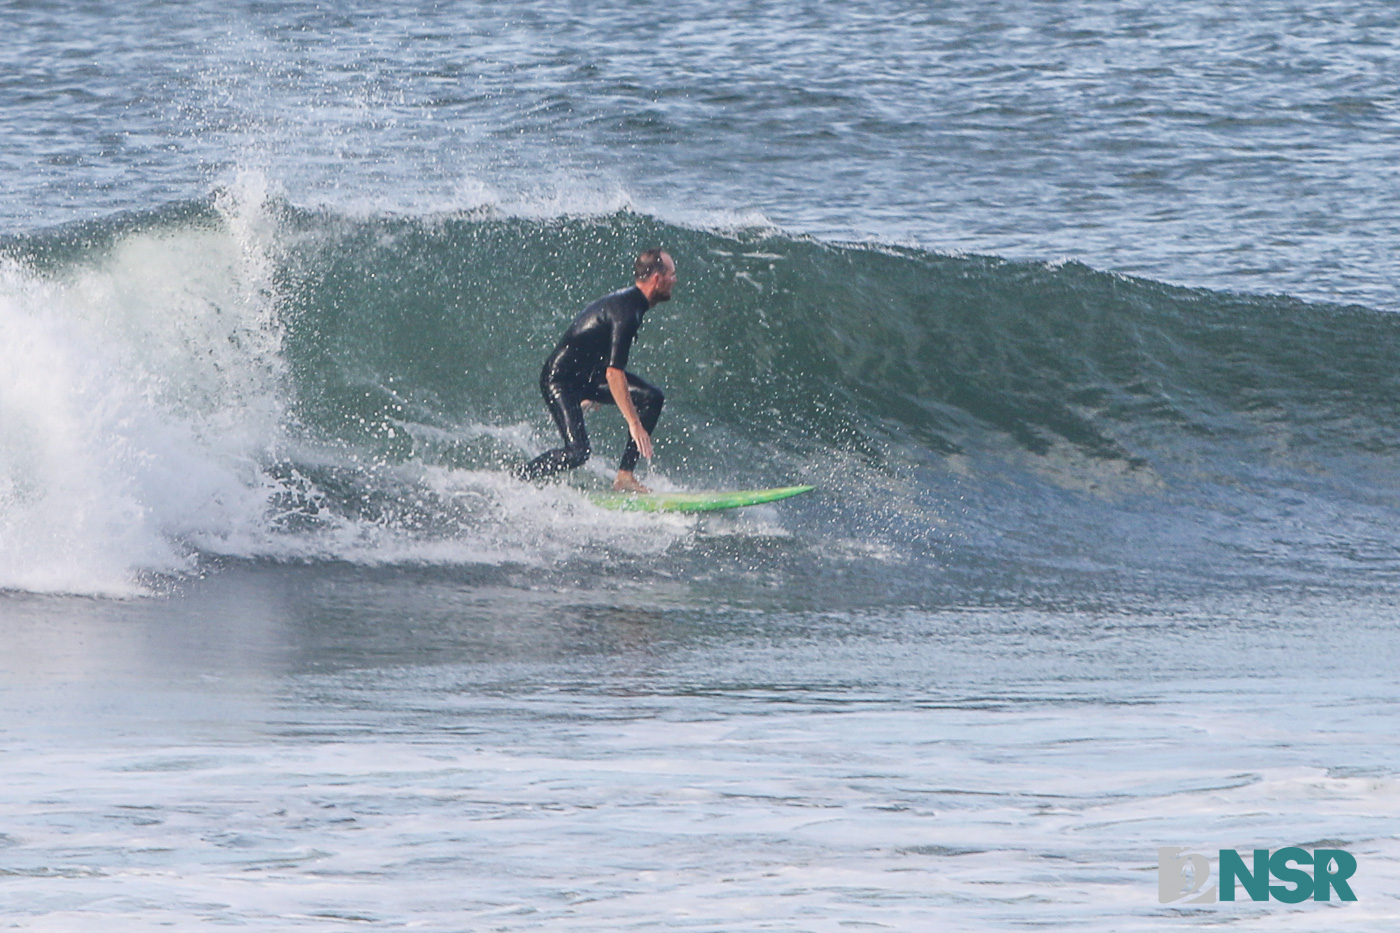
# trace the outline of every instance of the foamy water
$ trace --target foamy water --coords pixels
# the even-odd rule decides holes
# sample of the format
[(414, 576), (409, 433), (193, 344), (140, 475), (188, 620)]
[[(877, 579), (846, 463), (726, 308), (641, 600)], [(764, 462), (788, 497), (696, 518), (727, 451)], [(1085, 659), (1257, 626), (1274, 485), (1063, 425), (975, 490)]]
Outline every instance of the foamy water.
[(49, 276), (11, 262), (0, 273), (0, 330), (6, 390), (0, 396), (0, 480), (5, 489), (4, 534), (0, 535), (0, 587), (63, 592), (130, 593), (143, 573), (189, 569), (183, 541), (196, 531), (224, 532), (250, 512), (266, 507), (259, 477), (262, 463), (279, 442), (284, 394), (278, 349), (280, 333), (257, 226), (258, 196), (244, 208), (228, 203), (218, 222), (126, 236), (105, 253)]
[[(23, 930), (178, 928), (208, 922), (268, 929), (601, 930), (627, 929), (840, 930), (855, 924), (902, 930), (1070, 926), (1085, 930), (1197, 928), (1386, 930), (1400, 917), (1392, 895), (1400, 878), (1400, 798), (1386, 698), (1396, 686), (1386, 662), (1357, 660), (1378, 647), (1379, 619), (1337, 616), (1341, 603), (1282, 619), (1274, 634), (1235, 620), (1229, 604), (1178, 620), (1195, 632), (1142, 669), (1141, 648), (1161, 641), (1109, 618), (997, 612), (775, 620), (758, 614), (618, 608), (630, 598), (467, 589), (427, 574), (411, 592), (390, 576), (326, 589), (308, 572), (235, 573), (159, 611), (112, 608), (99, 619), (47, 600), (19, 606), (2, 631), (12, 648), (3, 695), (5, 758), (0, 804), (5, 919)], [(1202, 850), (1343, 847), (1358, 859), (1354, 904), (1227, 903), (1187, 908), (1157, 903), (1156, 848), (1169, 844)], [(1339, 657), (1308, 674), (1280, 656), (1323, 617), (1333, 626)], [(1097, 632), (1097, 661), (1054, 658), (1061, 631)], [(1242, 655), (1262, 659), (1251, 677), (1237, 663)], [(1017, 660), (1027, 652), (1045, 657), (1040, 671)], [(1206, 658), (1228, 644), (1235, 660)]]

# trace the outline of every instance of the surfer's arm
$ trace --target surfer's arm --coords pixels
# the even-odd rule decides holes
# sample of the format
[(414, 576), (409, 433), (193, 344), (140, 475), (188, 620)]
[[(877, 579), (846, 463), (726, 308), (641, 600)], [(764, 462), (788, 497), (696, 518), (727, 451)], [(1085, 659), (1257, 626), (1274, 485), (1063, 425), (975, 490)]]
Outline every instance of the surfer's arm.
[(640, 417), (632, 400), (625, 372), (621, 369), (609, 366), (606, 370), (606, 380), (615, 403), (626, 421), (631, 437), (636, 443), (641, 457), (652, 459), (652, 445), (649, 434), (643, 426)]

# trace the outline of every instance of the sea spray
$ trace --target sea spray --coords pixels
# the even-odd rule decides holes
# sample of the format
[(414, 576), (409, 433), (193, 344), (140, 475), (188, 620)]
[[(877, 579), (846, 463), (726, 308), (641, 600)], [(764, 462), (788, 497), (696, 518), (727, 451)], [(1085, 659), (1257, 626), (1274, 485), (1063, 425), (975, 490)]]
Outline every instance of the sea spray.
[(94, 248), (82, 249), (83, 230), (63, 245), (75, 254), (62, 263), (43, 262), (53, 243), (42, 243), (35, 262), (8, 259), (0, 275), (0, 348), (7, 372), (0, 398), (0, 486), (4, 491), (0, 545), (0, 586), (58, 592), (139, 592), (142, 575), (193, 569), (191, 537), (236, 534), (241, 520), (262, 510), (261, 464), (278, 442), (284, 397), (278, 326), (261, 243), (247, 215), (261, 208), (229, 198), (206, 214), (167, 225), (142, 223)]

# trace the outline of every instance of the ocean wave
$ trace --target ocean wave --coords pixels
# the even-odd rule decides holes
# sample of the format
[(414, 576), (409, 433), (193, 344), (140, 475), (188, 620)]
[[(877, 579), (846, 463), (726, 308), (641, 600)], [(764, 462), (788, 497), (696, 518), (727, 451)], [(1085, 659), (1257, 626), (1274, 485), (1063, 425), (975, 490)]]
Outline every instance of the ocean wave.
[[(190, 572), (211, 556), (287, 560), (486, 562), (549, 566), (595, 554), (661, 555), (693, 534), (686, 523), (599, 520), (568, 487), (536, 491), (507, 479), (507, 469), (554, 441), (534, 387), (539, 365), (570, 318), (589, 300), (624, 283), (636, 250), (662, 244), (679, 260), (678, 297), (649, 314), (631, 362), (669, 391), (652, 478), (659, 485), (702, 487), (818, 482), (829, 494), (791, 509), (788, 526), (814, 554), (886, 553), (939, 556), (956, 550), (1053, 562), (1045, 537), (1087, 548), (1110, 500), (1118, 522), (1181, 513), (1184, 500), (1248, 516), (1223, 539), (1243, 551), (1276, 522), (1290, 495), (1391, 508), (1400, 384), (1393, 361), (1400, 319), (1366, 309), (1180, 288), (1063, 263), (1049, 265), (790, 236), (766, 226), (721, 229), (679, 226), (626, 210), (527, 218), (484, 209), (462, 214), (353, 216), (281, 202), (253, 189), (0, 241), (0, 347), (9, 373), (0, 398), (0, 588), (113, 593), (140, 591), (144, 576)], [(596, 458), (574, 483), (601, 484), (623, 439), (618, 419), (596, 418)], [(997, 507), (1010, 496), (1028, 506), (1012, 515)]]

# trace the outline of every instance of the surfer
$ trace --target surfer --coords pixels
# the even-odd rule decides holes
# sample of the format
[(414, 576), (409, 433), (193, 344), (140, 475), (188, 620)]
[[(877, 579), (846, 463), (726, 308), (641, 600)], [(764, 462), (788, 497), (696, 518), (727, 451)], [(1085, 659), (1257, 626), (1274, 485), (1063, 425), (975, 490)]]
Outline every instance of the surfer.
[(634, 265), (634, 286), (606, 295), (586, 307), (574, 320), (544, 364), (540, 377), (540, 389), (565, 445), (548, 451), (521, 468), (518, 475), (527, 480), (539, 480), (582, 465), (591, 455), (584, 419), (584, 411), (600, 404), (616, 404), (627, 425), (630, 437), (622, 455), (613, 489), (623, 492), (649, 492), (633, 475), (639, 457), (652, 458), (651, 434), (658, 420), (664, 400), (663, 391), (626, 370), (629, 352), (645, 312), (651, 307), (670, 298), (676, 279), (674, 260), (662, 249), (648, 249), (638, 256)]

